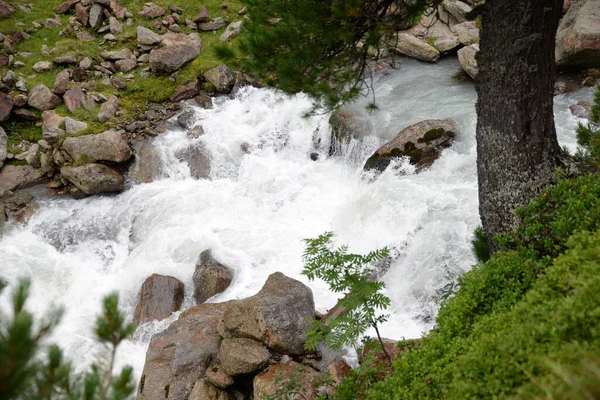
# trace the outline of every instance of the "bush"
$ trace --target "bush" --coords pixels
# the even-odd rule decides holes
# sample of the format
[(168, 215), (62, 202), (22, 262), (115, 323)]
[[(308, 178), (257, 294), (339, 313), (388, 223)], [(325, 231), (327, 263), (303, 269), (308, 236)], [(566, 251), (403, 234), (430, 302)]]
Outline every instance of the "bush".
[(596, 168), (600, 168), (600, 85), (598, 85), (594, 97), (594, 104), (592, 105), (588, 124), (584, 126), (583, 124), (579, 123), (577, 129), (577, 140), (579, 145), (582, 146), (585, 155), (589, 156), (591, 162)]

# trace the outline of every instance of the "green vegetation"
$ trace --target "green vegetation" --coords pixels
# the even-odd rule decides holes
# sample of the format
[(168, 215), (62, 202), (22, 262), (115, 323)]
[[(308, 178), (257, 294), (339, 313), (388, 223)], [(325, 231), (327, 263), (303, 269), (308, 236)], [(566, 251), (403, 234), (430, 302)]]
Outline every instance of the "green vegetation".
[[(44, 321), (36, 321), (34, 317), (25, 307), (31, 286), (28, 280), (21, 280), (14, 289), (12, 296), (12, 314), (8, 316), (1, 312), (0, 327), (0, 398), (5, 399), (17, 398), (47, 400), (53, 399), (124, 400), (132, 397), (135, 390), (135, 384), (132, 379), (133, 368), (126, 367), (117, 375), (112, 374), (116, 348), (133, 330), (133, 325), (125, 323), (123, 315), (118, 306), (118, 296), (115, 292), (105, 297), (103, 303), (103, 312), (97, 319), (95, 329), (96, 336), (100, 342), (106, 344), (109, 348), (110, 356), (107, 364), (94, 363), (85, 374), (75, 375), (70, 363), (66, 360), (60, 348), (55, 345), (48, 346), (46, 360), (40, 358), (44, 340), (58, 324), (62, 315), (62, 309), (51, 310)], [(0, 292), (6, 284), (0, 280)]]
[(592, 163), (596, 168), (600, 168), (600, 85), (598, 85), (594, 97), (594, 103), (591, 108), (588, 124), (584, 126), (583, 124), (579, 123), (577, 129), (577, 136), (578, 144), (584, 148), (584, 155), (587, 155)]

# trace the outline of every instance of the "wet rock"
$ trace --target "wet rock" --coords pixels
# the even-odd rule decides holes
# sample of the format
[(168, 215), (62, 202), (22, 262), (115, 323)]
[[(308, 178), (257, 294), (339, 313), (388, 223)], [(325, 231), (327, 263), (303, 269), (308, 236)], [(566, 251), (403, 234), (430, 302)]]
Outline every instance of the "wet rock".
[(220, 38), (220, 42), (226, 42), (239, 35), (241, 31), (241, 27), (243, 23), (243, 21), (237, 21), (229, 24)]
[(100, 110), (98, 114), (98, 120), (101, 122), (105, 122), (114, 117), (118, 111), (120, 103), (119, 99), (115, 96), (111, 96), (108, 100), (101, 105)]
[(163, 16), (166, 14), (166, 10), (162, 7), (156, 4), (152, 3), (145, 3), (142, 10), (139, 14), (146, 18), (151, 19)]
[(199, 30), (202, 31), (215, 31), (223, 28), (226, 24), (226, 22), (220, 17), (219, 17), (207, 22), (201, 22), (197, 25)]
[(161, 173), (161, 159), (157, 149), (151, 142), (143, 141), (136, 144), (135, 148), (136, 160), (129, 172), (129, 178), (132, 182), (140, 184), (141, 183), (149, 183), (157, 179)]
[(235, 338), (231, 339), (223, 339), (219, 352), (219, 361), (223, 369), (233, 376), (243, 374), (247, 374), (259, 371), (263, 369), (269, 365), (270, 355), (269, 350), (257, 341), (251, 339), (241, 338)]
[(52, 91), (59, 96), (64, 94), (68, 90), (68, 86), (70, 78), (71, 71), (69, 69), (65, 69), (57, 74), (55, 82)]
[(208, 179), (210, 176), (211, 167), (209, 154), (202, 142), (198, 142), (177, 154), (177, 157), (188, 164), (191, 177), (195, 179)]
[(342, 110), (338, 110), (331, 115), (329, 122), (331, 129), (331, 137), (330, 146), (328, 150), (329, 155), (338, 155), (343, 154), (345, 148), (346, 148), (353, 138), (358, 140), (373, 131), (373, 127), (371, 123), (365, 119)]
[(300, 393), (302, 399), (309, 400), (313, 400), (317, 398), (315, 387), (318, 376), (317, 372), (307, 367), (292, 361), (285, 364), (276, 364), (271, 366), (266, 370), (255, 377), (253, 381), (254, 397), (257, 400), (265, 400), (273, 398), (289, 398), (292, 396), (296, 397)]
[(126, 141), (119, 132), (113, 130), (109, 130), (99, 134), (76, 137), (70, 137), (64, 140), (62, 145), (62, 149), (67, 152), (74, 161), (84, 159), (88, 162), (101, 161), (108, 161), (120, 163), (128, 160), (132, 155), (131, 149)]
[(217, 325), (229, 303), (214, 304), (206, 303), (191, 308), (182, 313), (178, 319), (165, 330), (153, 336), (148, 349), (138, 394), (138, 399), (143, 400), (163, 399), (167, 390), (171, 399), (187, 399), (197, 381), (203, 377), (208, 367), (216, 360), (220, 345), (222, 340), (217, 330)]
[(184, 296), (184, 284), (175, 277), (153, 274), (146, 279), (142, 285), (138, 298), (138, 302), (134, 314), (133, 323), (137, 326), (145, 322), (155, 320), (161, 320), (170, 316), (174, 312), (180, 309)]
[(477, 79), (478, 72), (478, 68), (476, 56), (479, 50), (479, 44), (473, 44), (468, 46), (464, 47), (457, 52), (459, 62), (462, 68), (473, 80)]
[(59, 14), (63, 14), (73, 8), (76, 4), (80, 2), (80, 0), (71, 0), (65, 2), (54, 8), (54, 12), (58, 13)]
[[(93, 110), (95, 107), (95, 103), (92, 97), (82, 90), (82, 86), (75, 86), (64, 93), (63, 99), (67, 110), (71, 113), (77, 109), (84, 108), (89, 111)], [(75, 69), (74, 74), (75, 76)]]
[(439, 38), (434, 42), (434, 46), (439, 52), (443, 54), (451, 52), (457, 48), (460, 44), (460, 43), (457, 37), (453, 35), (450, 35)]
[(572, 68), (600, 67), (600, 0), (583, 0), (572, 3), (562, 20), (557, 31), (555, 54), (557, 65), (563, 69)]
[(102, 26), (105, 17), (104, 12), (104, 8), (98, 4), (94, 4), (91, 8), (89, 12), (89, 16), (88, 23), (92, 29), (97, 30)]
[(204, 73), (204, 77), (211, 83), (215, 86), (216, 90), (221, 93), (229, 93), (235, 82), (235, 79), (231, 70), (226, 64), (222, 64), (218, 66), (209, 70)]
[(0, 190), (4, 189), (5, 190), (15, 191), (15, 190), (29, 187), (46, 182), (45, 174), (41, 170), (28, 165), (5, 165), (0, 171)]
[(137, 42), (141, 45), (152, 46), (160, 43), (162, 39), (161, 36), (155, 33), (149, 29), (142, 26), (137, 26)]
[(8, 152), (7, 149), (7, 142), (8, 140), (7, 135), (5, 131), (1, 126), (0, 129), (0, 170), (1, 170), (7, 157)]
[(409, 34), (403, 33), (399, 33), (397, 36), (397, 40), (393, 41), (393, 46), (391, 50), (397, 53), (405, 55), (422, 61), (431, 62), (436, 62), (439, 58), (440, 54), (438, 50), (432, 46)]
[(68, 166), (63, 166), (60, 171), (62, 176), (83, 192), (90, 195), (99, 193), (120, 191), (124, 190), (124, 178), (119, 172), (103, 164), (92, 163), (74, 167)]
[(167, 33), (162, 36), (162, 40), (160, 44), (151, 50), (150, 55), (150, 65), (152, 70), (159, 72), (172, 73), (180, 69), (183, 65), (192, 60), (199, 55), (202, 47), (202, 41), (198, 33), (192, 33), (188, 35), (180, 33)]
[(206, 379), (200, 379), (194, 386), (187, 400), (232, 400), (236, 399), (236, 397), (225, 391), (219, 389), (213, 385)]
[(256, 295), (232, 304), (225, 313), (220, 331), (225, 338), (242, 337), (254, 339), (265, 345), (270, 349), (280, 353), (292, 355), (303, 354), (309, 323), (315, 314), (313, 296), (311, 290), (300, 282), (278, 272), (270, 275), (262, 289)]
[(43, 72), (47, 72), (53, 69), (54, 66), (52, 62), (48, 61), (38, 61), (32, 67), (35, 72), (39, 73)]
[(42, 84), (38, 84), (32, 88), (29, 94), (28, 101), (28, 105), (41, 111), (53, 109), (57, 106), (62, 102), (60, 98), (53, 93), (49, 88)]
[(65, 127), (65, 132), (68, 134), (73, 134), (79, 132), (88, 128), (88, 127), (87, 123), (75, 120), (69, 117), (65, 117), (64, 119)]
[(194, 97), (194, 101), (201, 107), (205, 109), (211, 109), (212, 107), (212, 97), (205, 91), (201, 90), (199, 94), (197, 94), (199, 95)]
[(183, 128), (187, 130), (192, 128), (196, 122), (195, 113), (190, 111), (191, 112), (185, 112), (180, 114), (177, 118), (178, 124)]
[(187, 132), (187, 137), (192, 139), (196, 139), (201, 136), (205, 134), (203, 127), (200, 125), (198, 125), (194, 127)]
[(206, 380), (217, 388), (224, 389), (234, 384), (234, 379), (220, 366), (214, 366), (207, 369), (206, 374)]
[(233, 270), (215, 260), (209, 250), (205, 250), (200, 255), (193, 275), (194, 291), (194, 297), (196, 304), (200, 304), (217, 294), (224, 292), (230, 285), (233, 279)]
[(0, 92), (0, 122), (2, 122), (8, 120), (10, 116), (12, 110), (14, 106), (14, 102), (12, 98), (8, 95), (4, 93)]
[[(83, 27), (87, 27), (89, 20), (89, 13), (87, 8), (80, 3), (75, 4), (75, 13), (77, 20), (81, 23)], [(83, 39), (79, 38), (79, 32), (78, 34), (78, 39), (81, 40)], [(82, 33), (86, 33), (87, 35), (87, 32), (80, 32)], [(93, 39), (93, 34), (92, 37)]]
[(373, 170), (384, 171), (392, 160), (399, 157), (408, 157), (411, 163), (421, 167), (430, 166), (439, 156), (442, 150), (450, 146), (458, 132), (458, 128), (456, 124), (453, 120), (448, 119), (444, 120), (427, 120), (411, 125), (400, 132), (397, 137), (378, 149), (366, 162), (364, 168), (366, 170)]
[(453, 29), (454, 29), (458, 37), (460, 44), (467, 46), (479, 42), (479, 30), (475, 21), (468, 21), (455, 25)]
[(575, 116), (579, 118), (589, 119), (590, 112), (591, 110), (591, 106), (590, 104), (586, 102), (581, 101), (576, 104), (569, 106), (571, 113)]
[(181, 86), (176, 89), (171, 96), (169, 100), (174, 103), (193, 98), (194, 97), (200, 94), (201, 87), (200, 82), (196, 79)]

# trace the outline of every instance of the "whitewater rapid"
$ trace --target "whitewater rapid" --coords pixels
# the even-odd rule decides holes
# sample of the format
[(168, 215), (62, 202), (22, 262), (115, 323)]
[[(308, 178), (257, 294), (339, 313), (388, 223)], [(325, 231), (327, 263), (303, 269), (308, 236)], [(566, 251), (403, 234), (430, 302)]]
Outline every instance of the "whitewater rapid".
[[(154, 139), (164, 165), (161, 178), (152, 183), (133, 186), (117, 196), (96, 196), (81, 200), (51, 199), (41, 200), (38, 209), (27, 225), (10, 224), (0, 239), (0, 275), (12, 284), (21, 276), (32, 276), (33, 284), (29, 308), (40, 316), (52, 305), (64, 305), (66, 314), (50, 340), (58, 343), (78, 366), (92, 362), (101, 349), (94, 341), (92, 329), (103, 295), (118, 290), (125, 313), (132, 317), (141, 283), (152, 273), (173, 275), (186, 285), (185, 307), (192, 306), (192, 276), (199, 253), (210, 247), (218, 260), (236, 269), (232, 287), (209, 301), (218, 302), (253, 295), (260, 289), (268, 275), (278, 270), (311, 286), (318, 310), (324, 312), (338, 300), (322, 282), (309, 282), (301, 275), (304, 240), (332, 230), (336, 235), (336, 244), (348, 244), (351, 252), (367, 252), (387, 245), (396, 257), (383, 279), (392, 302), (390, 320), (381, 327), (382, 336), (398, 339), (416, 337), (432, 328), (442, 292), (475, 262), (469, 246), (473, 230), (479, 224), (475, 162), (475, 90), (470, 82), (456, 83), (452, 77), (459, 69), (455, 60), (444, 60), (434, 66), (403, 59), (400, 70), (376, 78), (376, 95), (380, 111), (370, 115), (364, 111), (366, 100), (346, 109), (365, 118), (370, 127), (363, 136), (353, 139), (340, 156), (327, 157), (330, 130), (327, 115), (302, 118), (311, 105), (306, 95), (288, 96), (269, 89), (244, 88), (232, 99), (218, 98), (211, 110), (192, 109), (206, 134), (197, 139), (189, 139), (183, 130), (174, 129)], [(408, 125), (425, 119), (453, 117), (462, 129), (455, 142), (430, 169), (416, 174), (408, 163), (399, 160), (377, 177), (363, 172), (362, 165), (372, 152)], [(118, 351), (118, 365), (130, 364), (140, 376), (149, 339), (178, 316), (178, 312), (166, 321), (145, 324)], [(579, 119), (571, 115), (567, 107), (579, 100), (590, 100), (592, 91), (588, 89), (556, 97), (555, 112), (559, 142), (572, 150), (576, 148), (574, 129)], [(195, 141), (202, 141), (211, 154), (211, 180), (193, 180), (186, 165), (176, 155)], [(7, 310), (9, 289), (0, 298), (0, 305)], [(246, 141), (253, 149), (248, 155), (239, 146)], [(309, 159), (312, 152), (320, 153), (317, 162)]]

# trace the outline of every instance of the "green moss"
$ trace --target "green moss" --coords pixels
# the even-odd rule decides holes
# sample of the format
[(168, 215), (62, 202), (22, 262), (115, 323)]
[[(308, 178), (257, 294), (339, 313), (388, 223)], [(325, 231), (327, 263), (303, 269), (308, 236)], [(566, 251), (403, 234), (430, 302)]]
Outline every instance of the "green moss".
[(76, 167), (79, 166), (89, 164), (95, 161), (94, 159), (87, 155), (83, 155), (79, 157), (72, 163), (72, 166)]
[(444, 128), (438, 127), (440, 128), (434, 128), (427, 131), (422, 137), (418, 139), (418, 143), (428, 143), (434, 140), (441, 138), (445, 132)]

